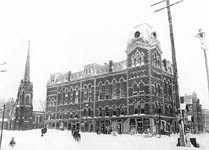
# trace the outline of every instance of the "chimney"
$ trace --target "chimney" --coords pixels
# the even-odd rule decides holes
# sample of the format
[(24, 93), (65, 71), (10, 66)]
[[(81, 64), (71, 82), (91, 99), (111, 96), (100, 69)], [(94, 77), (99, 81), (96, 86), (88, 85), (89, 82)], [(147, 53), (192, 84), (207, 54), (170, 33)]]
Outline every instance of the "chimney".
[(112, 72), (113, 70), (113, 61), (111, 59), (109, 62), (109, 72)]
[(68, 71), (68, 81), (70, 81), (71, 75), (71, 71)]

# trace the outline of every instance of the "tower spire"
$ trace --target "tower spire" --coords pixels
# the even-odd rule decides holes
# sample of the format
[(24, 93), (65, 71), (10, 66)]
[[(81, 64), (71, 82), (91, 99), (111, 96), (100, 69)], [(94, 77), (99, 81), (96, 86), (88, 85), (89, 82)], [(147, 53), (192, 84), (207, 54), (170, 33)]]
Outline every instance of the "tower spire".
[(25, 68), (24, 81), (30, 81), (30, 41), (28, 41), (28, 50), (26, 64)]

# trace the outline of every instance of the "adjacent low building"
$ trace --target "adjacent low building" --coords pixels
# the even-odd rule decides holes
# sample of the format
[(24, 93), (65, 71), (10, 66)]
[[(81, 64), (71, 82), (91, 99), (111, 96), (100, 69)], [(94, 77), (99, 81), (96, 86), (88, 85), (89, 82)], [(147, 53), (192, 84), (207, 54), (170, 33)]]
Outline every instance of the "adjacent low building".
[(202, 116), (203, 128), (203, 132), (208, 132), (209, 134), (209, 110), (207, 109), (203, 109), (202, 112)]
[(83, 70), (74, 73), (70, 72), (64, 73), (57, 73), (51, 75), (47, 85), (46, 110), (46, 119), (45, 121), (49, 128), (62, 128), (67, 129), (78, 128), (85, 132), (96, 132), (109, 133), (112, 131), (116, 131), (119, 133), (138, 133), (151, 132), (154, 134), (161, 132), (168, 132), (170, 129), (175, 132), (178, 126), (176, 121), (177, 109), (179, 106), (179, 102), (175, 96), (173, 81), (173, 67), (170, 62), (162, 58), (162, 53), (159, 42), (157, 38), (156, 32), (153, 32), (152, 27), (147, 24), (142, 24), (135, 28), (126, 50), (127, 59), (117, 62), (109, 61), (109, 63), (102, 65), (96, 63), (85, 65)]
[(191, 131), (191, 133), (199, 133), (203, 132), (203, 128), (202, 111), (202, 105), (201, 105), (199, 100), (196, 94), (196, 93), (191, 94), (193, 95), (187, 95), (180, 97), (181, 101), (181, 103), (184, 103), (186, 107), (184, 114), (185, 119), (185, 123), (187, 124)]

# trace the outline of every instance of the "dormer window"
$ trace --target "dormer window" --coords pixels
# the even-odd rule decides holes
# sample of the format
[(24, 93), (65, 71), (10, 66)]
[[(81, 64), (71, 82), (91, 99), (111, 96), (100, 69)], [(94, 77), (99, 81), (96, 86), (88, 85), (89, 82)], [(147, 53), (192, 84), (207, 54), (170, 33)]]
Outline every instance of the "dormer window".
[(138, 31), (136, 31), (134, 35), (135, 38), (139, 38), (141, 33)]

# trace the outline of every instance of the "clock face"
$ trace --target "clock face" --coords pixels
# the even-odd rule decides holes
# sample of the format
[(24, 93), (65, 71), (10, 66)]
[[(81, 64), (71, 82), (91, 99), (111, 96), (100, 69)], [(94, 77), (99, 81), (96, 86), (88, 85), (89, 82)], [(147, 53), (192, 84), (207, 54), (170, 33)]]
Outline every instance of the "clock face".
[(139, 30), (138, 32), (137, 30), (135, 33), (135, 38), (139, 38), (140, 34)]

